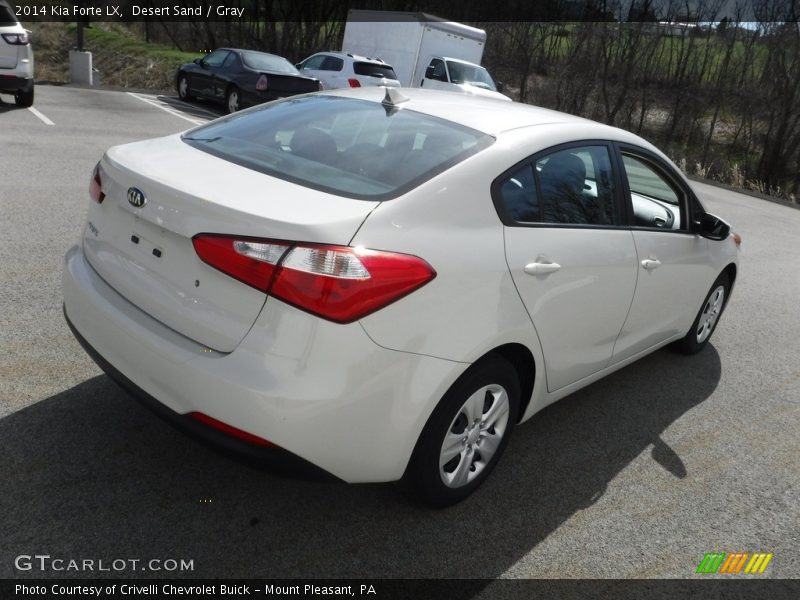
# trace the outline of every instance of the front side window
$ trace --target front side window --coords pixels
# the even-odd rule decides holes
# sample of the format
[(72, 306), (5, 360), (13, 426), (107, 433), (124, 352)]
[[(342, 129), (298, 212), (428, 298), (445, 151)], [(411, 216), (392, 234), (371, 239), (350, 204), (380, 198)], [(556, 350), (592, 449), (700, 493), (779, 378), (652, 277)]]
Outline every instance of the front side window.
[(521, 223), (564, 224), (569, 225), (612, 225), (618, 223), (615, 201), (614, 181), (609, 149), (606, 145), (586, 145), (538, 155), (535, 160), (520, 167), (500, 181), (496, 189), (497, 196), (508, 219)]
[(185, 143), (230, 162), (308, 187), (352, 198), (375, 200), (391, 199), (415, 187), (493, 143), (491, 136), (454, 123), (405, 108), (397, 111), (386, 110), (381, 103), (333, 96), (290, 97), (192, 130), (182, 137)]
[(230, 69), (234, 67), (236, 63), (236, 53), (230, 52), (222, 64), (222, 68), (226, 69)]
[(443, 60), (434, 58), (426, 69), (426, 78), (446, 82), (448, 81), (447, 73), (444, 61)]
[(630, 191), (634, 217), (634, 222), (637, 226), (671, 230), (680, 230), (685, 228), (682, 206), (682, 197), (668, 180), (655, 165), (643, 158), (623, 152), (622, 158)]
[(208, 55), (202, 60), (204, 64), (209, 67), (220, 67), (228, 56), (229, 52), (226, 50), (216, 50)]
[(342, 70), (344, 63), (343, 59), (339, 58), (340, 57), (327, 56), (322, 63), (320, 70), (331, 71), (337, 72)]

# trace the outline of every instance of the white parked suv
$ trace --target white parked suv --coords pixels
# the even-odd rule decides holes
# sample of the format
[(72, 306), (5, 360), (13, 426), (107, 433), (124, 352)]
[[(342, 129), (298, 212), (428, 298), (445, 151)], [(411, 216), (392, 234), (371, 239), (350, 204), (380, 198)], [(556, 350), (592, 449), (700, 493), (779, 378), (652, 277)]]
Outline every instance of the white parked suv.
[(16, 104), (25, 107), (32, 106), (34, 98), (34, 80), (33, 76), (34, 62), (30, 31), (23, 28), (16, 18), (13, 8), (4, 0), (0, 0), (0, 93), (14, 94)]
[(322, 52), (312, 55), (296, 66), (303, 74), (321, 80), (324, 89), (347, 88), (378, 86), (399, 87), (400, 83), (392, 67), (378, 58), (365, 57), (341, 52)]

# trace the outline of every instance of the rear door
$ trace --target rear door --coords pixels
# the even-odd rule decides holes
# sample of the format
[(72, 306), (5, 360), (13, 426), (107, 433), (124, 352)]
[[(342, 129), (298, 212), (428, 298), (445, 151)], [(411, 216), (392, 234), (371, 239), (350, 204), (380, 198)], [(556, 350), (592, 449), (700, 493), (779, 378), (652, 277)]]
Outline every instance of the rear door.
[(604, 142), (586, 142), (557, 147), (538, 154), (511, 169), (493, 183), (493, 198), (504, 223), (507, 262), (517, 288), (536, 329), (544, 352), (548, 391), (555, 391), (605, 368), (611, 360), (615, 341), (623, 325), (634, 294), (637, 273), (635, 248), (631, 231), (622, 225), (620, 179), (613, 166), (611, 145)]

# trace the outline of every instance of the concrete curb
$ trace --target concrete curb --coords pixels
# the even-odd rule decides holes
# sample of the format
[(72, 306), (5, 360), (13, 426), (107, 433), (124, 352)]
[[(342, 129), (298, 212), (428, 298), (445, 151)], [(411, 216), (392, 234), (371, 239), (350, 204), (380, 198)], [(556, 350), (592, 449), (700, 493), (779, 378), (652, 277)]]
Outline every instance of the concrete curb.
[(686, 175), (688, 179), (730, 191), (757, 198), (788, 207), (800, 210), (800, 204), (788, 201), (772, 196), (747, 189), (735, 187), (718, 181), (705, 179), (694, 175)]

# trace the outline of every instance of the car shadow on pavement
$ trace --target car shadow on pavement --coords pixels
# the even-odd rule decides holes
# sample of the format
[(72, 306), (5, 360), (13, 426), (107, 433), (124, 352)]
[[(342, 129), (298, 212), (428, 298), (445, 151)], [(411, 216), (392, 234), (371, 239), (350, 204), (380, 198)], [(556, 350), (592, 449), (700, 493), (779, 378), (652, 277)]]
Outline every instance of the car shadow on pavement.
[(685, 357), (664, 349), (549, 407), (517, 430), (497, 470), (477, 493), (459, 505), (445, 510), (430, 510), (415, 503), (398, 485), (355, 485), (316, 483), (276, 476), (226, 457), (182, 434), (136, 403), (106, 376), (98, 376), (0, 420), (0, 529), (4, 537), (0, 552), (0, 577), (165, 576), (163, 572), (100, 573), (17, 571), (13, 566), (16, 555), (41, 553), (63, 558), (193, 560), (194, 571), (169, 573), (172, 577), (304, 577), (493, 578), (503, 573), (574, 514), (598, 500), (614, 476), (641, 455), (679, 480), (691, 476), (679, 456), (660, 438), (663, 430), (713, 393), (721, 375), (719, 354), (712, 345), (695, 357)]
[(0, 95), (0, 113), (11, 112), (17, 110), (27, 110), (23, 107), (17, 106), (13, 98), (14, 98), (13, 94), (4, 95)]

